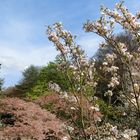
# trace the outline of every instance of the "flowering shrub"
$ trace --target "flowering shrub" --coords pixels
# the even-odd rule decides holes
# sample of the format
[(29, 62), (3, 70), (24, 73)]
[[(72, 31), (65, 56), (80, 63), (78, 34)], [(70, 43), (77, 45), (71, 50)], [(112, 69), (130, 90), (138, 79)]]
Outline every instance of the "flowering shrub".
[(0, 139), (8, 139), (12, 140), (17, 139), (26, 139), (32, 140), (30, 139), (45, 140), (51, 139), (56, 140), (62, 140), (64, 136), (65, 137), (69, 138), (68, 135), (63, 128), (63, 122), (62, 122), (53, 115), (50, 113), (42, 109), (37, 105), (34, 105), (36, 104), (30, 102), (26, 102), (20, 99), (16, 98), (8, 98), (8, 97), (4, 99), (0, 99)]
[(58, 93), (50, 93), (50, 94), (46, 96), (47, 95), (45, 95), (41, 97), (36, 100), (35, 99), (35, 103), (39, 104), (41, 107), (47, 109), (49, 111), (50, 111), (55, 114), (62, 119), (66, 118), (65, 119), (69, 118), (68, 115), (69, 117), (68, 105), (65, 101), (61, 99)]
[[(46, 96), (43, 96), (36, 100), (35, 103), (39, 104), (39, 105), (55, 114), (57, 117), (66, 122), (65, 130), (66, 129), (70, 131), (70, 134), (71, 132), (74, 138), (77, 134), (80, 139), (81, 131), (82, 131), (81, 126), (82, 126), (79, 112), (80, 110), (78, 109), (80, 109), (76, 101), (75, 97), (71, 94), (69, 93), (68, 95), (65, 91), (65, 93), (57, 94), (59, 93), (53, 93)], [(96, 123), (101, 121), (102, 114), (99, 111), (99, 107), (97, 106), (94, 107), (94, 106), (85, 100), (83, 104), (85, 105), (83, 109), (83, 116), (85, 119), (85, 128), (88, 128), (90, 124), (89, 123), (89, 118), (91, 123), (92, 122), (95, 121)], [(87, 136), (88, 134), (88, 130), (86, 130)]]
[[(125, 100), (125, 102), (128, 102), (136, 111), (139, 116), (140, 114), (140, 102), (139, 81), (139, 77), (135, 76), (139, 74), (139, 67), (138, 69), (139, 61), (139, 47), (138, 49), (134, 51), (130, 51), (126, 45), (126, 44), (119, 42), (115, 41), (114, 31), (115, 23), (119, 24), (135, 38), (137, 44), (139, 44), (139, 34), (140, 24), (138, 21), (140, 17), (138, 12), (136, 15), (131, 14), (125, 6), (124, 7), (122, 2), (117, 4), (116, 3), (116, 8), (113, 10), (107, 9), (109, 8), (101, 7), (101, 9), (102, 15), (99, 20), (95, 21), (96, 22), (88, 21), (84, 26), (84, 28), (86, 32), (93, 32), (104, 38), (106, 42), (101, 44), (101, 48), (102, 47), (108, 46), (105, 44), (109, 44), (113, 49), (112, 48), (113, 52), (112, 54), (107, 54), (105, 59), (103, 63), (103, 67), (106, 72), (110, 72), (112, 76), (109, 83), (108, 82), (109, 93), (110, 93), (110, 89), (113, 93), (114, 86), (115, 87), (120, 84), (119, 78), (120, 80), (120, 78), (117, 72), (119, 68), (113, 65), (116, 58), (119, 58), (121, 63), (122, 63), (126, 71), (125, 74), (126, 79), (123, 80), (129, 80), (129, 85), (125, 86), (125, 81), (121, 83), (123, 88), (123, 90), (121, 94)], [(112, 94), (109, 94), (110, 97)]]
[(81, 124), (80, 129), (82, 128), (82, 133), (81, 133), (86, 139), (85, 128), (84, 130), (85, 125), (84, 118), (84, 95), (85, 97), (88, 92), (90, 94), (93, 89), (93, 85), (96, 85), (96, 80), (94, 74), (95, 76), (94, 70), (95, 72), (94, 65), (94, 61), (91, 61), (87, 59), (85, 55), (83, 50), (74, 42), (75, 36), (74, 36), (69, 32), (63, 29), (63, 27), (61, 23), (55, 23), (53, 27), (49, 26), (47, 32), (49, 40), (53, 42), (57, 48), (61, 53), (62, 59), (60, 65), (60, 69), (62, 69), (66, 75), (66, 78), (69, 80), (70, 84), (70, 92), (72, 93), (76, 100), (76, 104), (78, 105), (79, 110), (78, 112)]
[[(131, 14), (125, 6), (123, 6), (123, 2), (117, 3), (114, 11), (104, 7), (101, 7), (101, 16), (99, 20), (93, 21), (87, 21), (83, 27), (86, 32), (91, 32), (95, 33), (104, 38), (105, 42), (101, 43), (100, 47), (104, 48), (106, 47), (110, 47), (113, 53), (108, 53), (103, 60), (101, 68), (107, 76), (109, 74), (107, 89), (103, 94), (109, 98), (109, 104), (111, 104), (111, 97), (115, 94), (115, 90), (118, 86), (122, 87), (117, 91), (120, 98), (125, 105), (124, 109), (129, 110), (129, 112), (135, 116), (137, 120), (140, 116), (140, 80), (138, 75), (140, 74), (139, 67), (140, 49), (137, 47), (135, 51), (131, 49), (124, 43), (117, 41), (116, 40), (114, 32), (115, 24), (116, 23), (123, 27), (123, 29), (131, 34), (138, 46), (140, 44), (140, 22), (139, 24), (140, 12), (135, 15)], [(86, 126), (86, 119), (84, 115), (84, 111), (90, 109), (99, 110), (98, 106), (95, 102), (94, 95), (97, 91), (95, 90), (98, 83), (99, 78), (95, 66), (96, 60), (87, 59), (86, 56), (80, 46), (75, 43), (75, 37), (69, 32), (64, 29), (61, 23), (56, 23), (52, 26), (48, 26), (47, 32), (49, 40), (52, 41), (61, 54), (60, 69), (65, 73), (66, 77), (70, 82), (70, 93), (76, 98), (75, 102), (79, 109), (75, 114), (79, 114), (81, 125), (82, 132), (80, 133), (85, 140), (90, 139), (95, 139), (96, 135), (98, 139), (131, 139), (134, 135), (134, 137), (138, 134), (136, 133), (131, 134), (131, 130), (124, 130), (122, 135), (118, 129), (116, 134), (112, 134), (114, 135), (112, 138), (108, 128), (106, 131), (110, 137), (102, 136), (102, 128), (106, 128), (106, 125), (102, 123), (97, 123), (89, 119), (88, 120), (90, 125)], [(122, 64), (125, 71), (123, 81), (119, 72), (119, 67), (115, 63), (116, 60), (120, 60), (118, 62)], [(91, 133), (88, 136), (87, 132), (88, 128), (93, 128)], [(89, 103), (92, 102), (92, 105), (86, 106), (85, 101)], [(112, 126), (113, 130), (117, 128), (109, 124), (109, 127)], [(70, 95), (66, 94), (68, 101)], [(71, 110), (76, 110), (73, 106)], [(127, 131), (130, 134), (126, 134)]]

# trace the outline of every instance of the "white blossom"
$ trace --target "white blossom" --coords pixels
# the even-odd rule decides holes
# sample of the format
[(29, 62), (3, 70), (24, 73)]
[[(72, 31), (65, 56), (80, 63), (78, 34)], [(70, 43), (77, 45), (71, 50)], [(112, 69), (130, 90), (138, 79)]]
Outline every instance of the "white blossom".
[(100, 111), (99, 107), (100, 106), (96, 104), (95, 106), (90, 106), (90, 108), (88, 109), (93, 110), (99, 112)]
[(55, 83), (51, 82), (50, 81), (48, 85), (50, 89), (56, 91), (56, 92), (60, 92), (61, 89), (59, 85)]
[(70, 139), (66, 136), (64, 136), (64, 138), (63, 136), (61, 140), (68, 140)]
[(74, 107), (70, 107), (71, 110), (76, 110), (76, 108)]
[(134, 85), (134, 88), (135, 92), (139, 92), (139, 86), (136, 82)]
[(105, 92), (104, 96), (112, 96), (113, 94), (114, 93), (110, 90), (106, 91), (108, 92)]

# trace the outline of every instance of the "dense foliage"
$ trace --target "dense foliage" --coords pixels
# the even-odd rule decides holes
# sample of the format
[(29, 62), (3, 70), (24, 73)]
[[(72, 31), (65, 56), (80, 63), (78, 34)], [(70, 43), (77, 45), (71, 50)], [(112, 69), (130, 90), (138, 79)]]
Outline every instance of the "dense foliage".
[(66, 81), (65, 75), (61, 72), (63, 71), (58, 70), (58, 67), (56, 63), (50, 62), (48, 65), (41, 68), (37, 79), (36, 82), (36, 83), (32, 88), (31, 90), (27, 92), (27, 95), (30, 97), (35, 99), (36, 98), (46, 93), (47, 93), (48, 89), (48, 85), (50, 81), (55, 83), (59, 84), (62, 89), (64, 90), (68, 90), (69, 86), (69, 83), (67, 79)]

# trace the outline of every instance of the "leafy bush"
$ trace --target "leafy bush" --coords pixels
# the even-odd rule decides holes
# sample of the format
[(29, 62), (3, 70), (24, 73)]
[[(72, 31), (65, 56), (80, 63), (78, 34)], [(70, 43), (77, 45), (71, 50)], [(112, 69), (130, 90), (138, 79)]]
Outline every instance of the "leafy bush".
[(104, 114), (104, 119), (107, 119), (105, 118), (113, 120), (117, 120), (119, 116), (119, 110), (118, 112), (117, 107), (113, 107), (111, 104), (109, 105), (104, 101), (102, 99), (98, 99), (97, 101), (96, 99), (96, 102), (99, 106), (100, 107), (100, 111)]
[(26, 93), (27, 96), (33, 99), (35, 99), (44, 94), (47, 94), (45, 93), (49, 90), (48, 85), (50, 81), (54, 82), (60, 85), (63, 91), (64, 90), (68, 90), (69, 86), (69, 84), (68, 80), (66, 80), (64, 73), (61, 72), (63, 71), (58, 70), (58, 67), (56, 63), (50, 62), (48, 65), (41, 68), (37, 79), (36, 83), (31, 89), (31, 90)]

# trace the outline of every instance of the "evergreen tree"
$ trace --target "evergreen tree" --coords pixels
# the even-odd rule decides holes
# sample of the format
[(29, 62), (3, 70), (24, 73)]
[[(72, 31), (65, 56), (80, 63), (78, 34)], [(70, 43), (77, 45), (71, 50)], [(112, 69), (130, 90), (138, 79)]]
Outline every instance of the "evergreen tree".
[(22, 74), (23, 76), (23, 77), (19, 83), (20, 84), (16, 85), (16, 87), (21, 93), (25, 93), (29, 91), (34, 87), (37, 82), (39, 74), (40, 69), (39, 68), (39, 67), (31, 65), (32, 66), (30, 66), (26, 69), (24, 70)]

